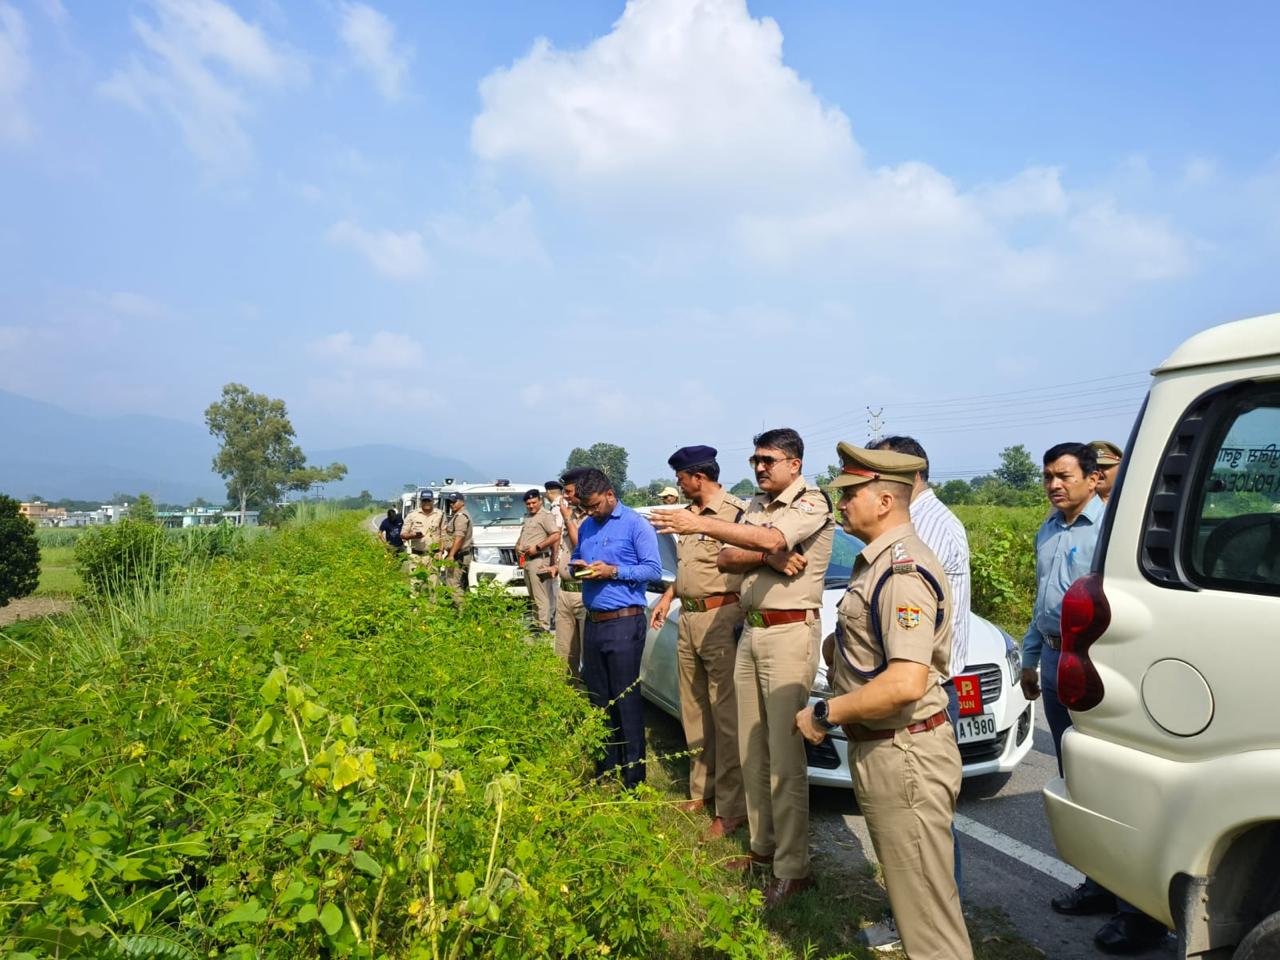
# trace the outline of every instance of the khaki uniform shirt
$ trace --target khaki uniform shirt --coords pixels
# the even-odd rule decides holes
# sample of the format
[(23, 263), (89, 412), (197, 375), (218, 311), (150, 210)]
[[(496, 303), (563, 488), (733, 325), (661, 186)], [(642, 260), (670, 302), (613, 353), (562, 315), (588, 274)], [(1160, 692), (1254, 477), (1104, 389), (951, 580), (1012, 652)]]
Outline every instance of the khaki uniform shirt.
[[(557, 572), (563, 582), (574, 582), (569, 565), (574, 547), (566, 524), (557, 505), (555, 512), (558, 528), (561, 533), (561, 539), (556, 549), (556, 560)], [(587, 516), (586, 511), (579, 507), (571, 507), (572, 522), (577, 528)]]
[(429, 515), (419, 508), (412, 511), (405, 517), (402, 529), (402, 537), (408, 534), (420, 532), (424, 534), (423, 538), (405, 541), (412, 553), (419, 554), (426, 553), (441, 540), (444, 518), (442, 512), (435, 508)]
[(788, 550), (802, 550), (807, 560), (806, 568), (797, 576), (787, 577), (767, 565), (762, 565), (743, 575), (740, 591), (740, 602), (745, 610), (817, 610), (821, 609), (824, 580), (831, 555), (834, 532), (834, 522), (829, 501), (820, 489), (808, 486), (802, 476), (776, 496), (766, 493), (756, 495), (750, 502), (741, 522), (772, 527), (783, 533)]
[[(836, 694), (851, 692), (870, 682), (852, 671), (849, 660), (855, 668), (868, 673), (895, 659), (927, 664), (930, 670), (923, 698), (901, 708), (895, 715), (861, 724), (871, 729), (897, 729), (928, 718), (947, 707), (948, 695), (939, 683), (948, 676), (951, 647), (950, 585), (940, 561), (916, 534), (910, 522), (887, 531), (863, 549), (854, 562), (849, 588), (837, 607), (843, 639), (835, 650), (831, 684)], [(878, 616), (884, 647), (874, 639), (870, 618), (871, 597), (886, 573), (890, 576), (880, 593)], [(928, 570), (943, 590), (944, 598), (940, 605), (936, 591), (921, 574), (920, 569)], [(939, 624), (939, 606), (943, 608)]]
[(453, 542), (457, 537), (462, 536), (463, 540), (455, 558), (461, 564), (469, 564), (471, 558), (472, 540), (472, 521), (465, 508), (456, 513), (452, 513), (445, 522), (444, 529), (443, 547), (446, 551), (451, 549)]
[[(676, 595), (683, 598), (703, 598), (713, 594), (737, 592), (741, 584), (741, 575), (722, 572), (717, 567), (717, 557), (722, 546), (721, 542), (704, 535), (687, 535), (677, 538), (677, 559)], [(691, 503), (685, 508), (697, 514), (711, 516), (730, 522), (737, 522), (745, 512), (746, 502), (722, 489), (702, 509)]]
[[(522, 555), (521, 551), (527, 546), (535, 546), (557, 532), (557, 526), (554, 517), (544, 509), (540, 509), (535, 515), (527, 515), (523, 518), (521, 530), (516, 545), (517, 554)], [(527, 574), (536, 574), (546, 569), (551, 564), (551, 557), (554, 547), (549, 547), (544, 550), (544, 555), (528, 559), (525, 564)]]

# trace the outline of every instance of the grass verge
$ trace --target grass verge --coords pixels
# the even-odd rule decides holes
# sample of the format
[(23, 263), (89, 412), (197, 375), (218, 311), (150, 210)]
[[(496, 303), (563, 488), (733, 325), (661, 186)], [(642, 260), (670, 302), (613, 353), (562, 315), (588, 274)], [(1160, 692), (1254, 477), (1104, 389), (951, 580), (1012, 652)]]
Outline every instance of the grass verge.
[(42, 546), (40, 552), (40, 574), (39, 583), (34, 595), (40, 597), (71, 597), (80, 591), (81, 581), (75, 567), (73, 546)]

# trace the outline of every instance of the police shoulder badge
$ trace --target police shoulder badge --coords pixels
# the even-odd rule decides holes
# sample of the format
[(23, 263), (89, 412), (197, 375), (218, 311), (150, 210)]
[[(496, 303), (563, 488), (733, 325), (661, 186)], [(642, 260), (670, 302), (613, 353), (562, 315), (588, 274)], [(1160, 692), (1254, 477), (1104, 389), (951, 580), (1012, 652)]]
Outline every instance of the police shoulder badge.
[(896, 607), (896, 618), (899, 625), (904, 629), (913, 629), (920, 625), (922, 609), (915, 606), (901, 605)]
[(903, 542), (899, 541), (892, 546), (892, 565), (893, 573), (898, 574), (906, 574), (915, 572), (916, 566), (913, 559), (908, 556)]

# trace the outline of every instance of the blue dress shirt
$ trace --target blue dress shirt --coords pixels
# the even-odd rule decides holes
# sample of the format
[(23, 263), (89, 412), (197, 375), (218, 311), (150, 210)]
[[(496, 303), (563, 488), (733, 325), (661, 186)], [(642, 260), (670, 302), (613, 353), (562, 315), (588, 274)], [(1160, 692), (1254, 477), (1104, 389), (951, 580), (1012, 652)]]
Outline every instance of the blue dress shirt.
[(1103, 501), (1095, 495), (1072, 524), (1066, 525), (1061, 511), (1055, 509), (1042, 525), (1035, 537), (1037, 588), (1032, 620), (1022, 642), (1022, 665), (1024, 669), (1035, 669), (1039, 664), (1044, 635), (1059, 636), (1063, 597), (1077, 579), (1090, 571), (1105, 509)]
[(649, 521), (631, 509), (619, 503), (603, 524), (589, 515), (579, 527), (577, 548), (573, 551), (572, 559), (589, 562), (601, 561), (617, 568), (617, 575), (611, 580), (583, 579), (583, 603), (589, 611), (606, 611), (631, 606), (646, 606), (646, 585), (663, 577), (655, 530)]

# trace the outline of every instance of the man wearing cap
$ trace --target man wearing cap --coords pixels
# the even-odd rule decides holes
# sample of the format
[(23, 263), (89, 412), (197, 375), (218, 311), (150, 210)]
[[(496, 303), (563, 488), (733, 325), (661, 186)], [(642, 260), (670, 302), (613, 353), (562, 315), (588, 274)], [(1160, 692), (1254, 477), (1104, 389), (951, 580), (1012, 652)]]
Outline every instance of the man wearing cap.
[(811, 743), (821, 743), (831, 729), (841, 725), (848, 739), (851, 779), (878, 859), (905, 953), (913, 960), (970, 960), (973, 956), (954, 876), (952, 823), (963, 770), (940, 681), (948, 674), (951, 649), (950, 587), (942, 564), (912, 529), (909, 507), (915, 475), (925, 468), (924, 459), (896, 452), (867, 450), (841, 442), (837, 448), (842, 470), (831, 485), (843, 492), (838, 506), (845, 530), (867, 543), (853, 564), (849, 587), (838, 608), (839, 626), (826, 655), (834, 697), (797, 711), (794, 725)]
[(656, 536), (650, 523), (619, 501), (606, 474), (591, 467), (575, 479), (575, 490), (588, 515), (578, 529), (571, 567), (583, 581), (583, 602), (588, 611), (583, 642), (583, 675), (592, 704), (606, 711), (612, 733), (603, 759), (597, 764), (597, 776), (620, 768), (622, 780), (627, 789), (645, 781), (645, 742), (643, 701), (637, 684), (646, 635), (646, 585), (663, 577)]
[(659, 492), (659, 500), (664, 505), (676, 505), (679, 501), (679, 491), (674, 487), (670, 486), (666, 486)]
[(582, 684), (582, 641), (586, 620), (586, 610), (582, 601), (582, 582), (573, 576), (571, 563), (572, 553), (577, 544), (579, 526), (586, 516), (580, 505), (576, 492), (576, 480), (585, 468), (573, 468), (561, 476), (563, 495), (557, 503), (557, 511), (562, 535), (556, 549), (556, 570), (558, 578), (555, 626), (555, 653), (566, 663), (572, 682), (576, 685)]
[(551, 611), (550, 580), (552, 576), (552, 554), (560, 539), (555, 519), (551, 514), (544, 510), (541, 491), (533, 487), (524, 494), (524, 502), (527, 510), (516, 545), (516, 552), (523, 559), (526, 587), (533, 605), (535, 618), (538, 628), (546, 633), (551, 627)]
[(1123, 456), (1123, 450), (1117, 445), (1107, 440), (1095, 440), (1088, 444), (1096, 453), (1098, 483), (1095, 492), (1104, 504), (1108, 502), (1113, 491), (1119, 465)]
[(825, 573), (831, 556), (834, 523), (828, 498), (818, 487), (808, 484), (802, 474), (804, 443), (790, 427), (765, 431), (754, 438), (755, 453), (750, 459), (760, 493), (751, 500), (739, 524), (687, 510), (654, 509), (653, 522), (662, 532), (710, 536), (725, 544), (718, 557), (719, 570), (744, 575), (738, 592), (746, 623), (737, 648), (734, 673), (739, 712), (739, 752), (742, 763), (750, 836), (750, 855), (729, 861), (728, 868), (746, 870), (757, 864), (772, 864), (774, 879), (765, 890), (765, 902), (772, 907), (813, 886), (808, 846), (809, 796), (805, 745), (795, 729), (794, 716), (806, 704), (817, 669), (821, 642), (820, 612)]
[[(690, 757), (690, 800), (681, 807), (689, 813), (701, 810), (714, 800), (716, 815), (706, 834), (709, 839), (734, 833), (746, 822), (746, 806), (739, 755), (737, 709), (734, 676), (737, 634), (743, 622), (738, 590), (742, 576), (719, 571), (717, 563), (721, 542), (703, 534), (678, 538), (677, 544), (677, 578), (654, 607), (650, 626), (660, 630), (677, 595), (681, 599), (677, 646), (681, 716)], [(687, 511), (736, 523), (744, 515), (746, 503), (723, 489), (718, 480), (720, 472), (714, 447), (691, 446), (678, 449), (668, 460), (681, 491), (690, 500)]]
[(443, 538), (443, 515), (435, 510), (434, 495), (431, 490), (421, 490), (419, 494), (418, 506), (405, 517), (401, 532), (401, 538), (409, 547), (412, 559), (416, 565), (426, 566), (438, 550), (440, 542)]
[(466, 589), (472, 552), (472, 521), (466, 509), (464, 495), (454, 492), (443, 495), (449, 512), (443, 527), (440, 558), (452, 562), (443, 575), (445, 582), (457, 596)]

